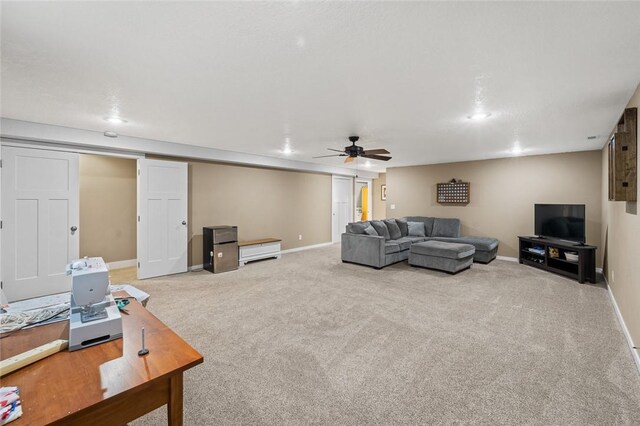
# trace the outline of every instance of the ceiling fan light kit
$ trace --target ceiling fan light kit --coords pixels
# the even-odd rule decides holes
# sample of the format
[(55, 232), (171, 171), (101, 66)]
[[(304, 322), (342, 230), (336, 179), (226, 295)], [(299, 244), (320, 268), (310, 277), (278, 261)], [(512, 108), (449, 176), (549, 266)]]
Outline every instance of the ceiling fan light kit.
[(359, 157), (376, 160), (387, 161), (391, 159), (392, 157), (386, 155), (391, 153), (385, 149), (378, 149), (366, 150), (362, 147), (355, 144), (359, 140), (359, 136), (351, 136), (347, 139), (353, 144), (345, 147), (344, 150), (340, 150), (329, 148), (327, 150), (338, 152), (341, 154), (336, 154), (321, 156), (317, 156), (312, 158), (339, 157), (347, 157), (344, 162), (347, 163), (351, 163), (355, 158)]

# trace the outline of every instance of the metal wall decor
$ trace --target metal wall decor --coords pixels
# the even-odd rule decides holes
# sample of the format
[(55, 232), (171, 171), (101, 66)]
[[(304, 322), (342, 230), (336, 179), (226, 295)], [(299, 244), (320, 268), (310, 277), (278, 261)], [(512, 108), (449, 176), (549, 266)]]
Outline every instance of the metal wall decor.
[(452, 179), (451, 181), (444, 183), (437, 183), (437, 202), (441, 204), (468, 204), (470, 201), (470, 182), (463, 182), (460, 180)]

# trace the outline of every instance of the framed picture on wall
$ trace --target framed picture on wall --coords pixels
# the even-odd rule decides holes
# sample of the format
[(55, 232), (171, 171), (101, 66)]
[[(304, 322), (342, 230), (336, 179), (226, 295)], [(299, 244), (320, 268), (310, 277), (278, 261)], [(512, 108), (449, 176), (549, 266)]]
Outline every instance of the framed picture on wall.
[(382, 201), (386, 201), (387, 197), (386, 190), (387, 188), (386, 183), (385, 185), (381, 185), (381, 199)]

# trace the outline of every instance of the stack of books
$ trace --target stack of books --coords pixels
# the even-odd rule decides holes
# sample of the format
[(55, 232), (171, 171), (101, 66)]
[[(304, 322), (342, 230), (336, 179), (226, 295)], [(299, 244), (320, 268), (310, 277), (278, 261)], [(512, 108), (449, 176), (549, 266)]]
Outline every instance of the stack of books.
[(4, 425), (22, 416), (22, 409), (20, 400), (18, 387), (0, 387), (0, 425)]

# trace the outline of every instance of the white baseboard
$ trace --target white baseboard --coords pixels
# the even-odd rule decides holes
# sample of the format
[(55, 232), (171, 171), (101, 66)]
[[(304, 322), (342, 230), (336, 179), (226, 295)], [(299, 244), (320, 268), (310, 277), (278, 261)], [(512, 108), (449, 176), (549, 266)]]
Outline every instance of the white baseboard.
[(135, 267), (137, 264), (137, 259), (131, 259), (129, 260), (125, 260), (121, 261), (111, 262), (107, 264), (109, 270), (120, 269), (124, 268)]
[(513, 262), (519, 262), (518, 258), (514, 257), (504, 256), (496, 256), (496, 259), (501, 260)]
[[(312, 249), (320, 248), (330, 246), (338, 243), (329, 242), (325, 242), (327, 243), (322, 243), (318, 244), (305, 246), (284, 250), (281, 251), (281, 254), (285, 254), (297, 252)], [(501, 256), (497, 256), (496, 259), (514, 262), (518, 262), (518, 259), (514, 257)], [(199, 264), (197, 265), (193, 265), (188, 268), (189, 270), (202, 269), (203, 265)]]
[(333, 244), (335, 244), (331, 242), (326, 242), (328, 243), (324, 243), (306, 246), (295, 248), (284, 250), (281, 251), (281, 254), (285, 254), (290, 253), (301, 251), (318, 248), (329, 246)]
[[(312, 249), (319, 248), (332, 245), (333, 243), (329, 242), (328, 243), (324, 243), (306, 246), (291, 249), (283, 250), (282, 249), (281, 254), (285, 254)], [(196, 264), (198, 265), (193, 265), (188, 267), (188, 270), (191, 271), (201, 269), (203, 268), (203, 264)]]
[(640, 375), (640, 349), (635, 349), (636, 345), (635, 345), (626, 325), (618, 306), (610, 286), (609, 285), (605, 275), (604, 279), (607, 286), (608, 294), (611, 301), (613, 305), (616, 316), (623, 331), (626, 340), (639, 373)]

